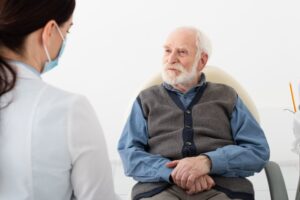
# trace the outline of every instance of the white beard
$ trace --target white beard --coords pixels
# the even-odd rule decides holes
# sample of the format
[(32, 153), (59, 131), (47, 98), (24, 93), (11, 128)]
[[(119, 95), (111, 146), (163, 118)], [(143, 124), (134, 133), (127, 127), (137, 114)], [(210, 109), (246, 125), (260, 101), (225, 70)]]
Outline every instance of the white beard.
[[(166, 82), (166, 83), (174, 86), (175, 85), (181, 84), (182, 85), (189, 85), (198, 77), (197, 68), (197, 63), (199, 62), (194, 62), (190, 71), (187, 71), (182, 65), (178, 63), (173, 65), (165, 64), (163, 65), (162, 76), (163, 81)], [(171, 67), (181, 72), (180, 73), (178, 76), (175, 72), (166, 69), (169, 67)]]

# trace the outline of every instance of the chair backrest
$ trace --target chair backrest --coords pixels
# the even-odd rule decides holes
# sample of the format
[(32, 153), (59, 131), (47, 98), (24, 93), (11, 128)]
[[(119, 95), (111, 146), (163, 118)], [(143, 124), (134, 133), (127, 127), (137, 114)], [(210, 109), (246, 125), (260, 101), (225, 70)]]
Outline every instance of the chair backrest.
[[(235, 89), (239, 96), (257, 121), (258, 122), (260, 122), (259, 117), (259, 115), (256, 107), (253, 101), (244, 88), (230, 75), (224, 71), (217, 67), (213, 66), (206, 66), (203, 72), (205, 73), (207, 81), (208, 81), (216, 83), (222, 83), (227, 85), (230, 86)], [(162, 79), (161, 74), (156, 74), (146, 82), (145, 83), (140, 89), (141, 90), (145, 89), (154, 85), (157, 85), (162, 83)]]

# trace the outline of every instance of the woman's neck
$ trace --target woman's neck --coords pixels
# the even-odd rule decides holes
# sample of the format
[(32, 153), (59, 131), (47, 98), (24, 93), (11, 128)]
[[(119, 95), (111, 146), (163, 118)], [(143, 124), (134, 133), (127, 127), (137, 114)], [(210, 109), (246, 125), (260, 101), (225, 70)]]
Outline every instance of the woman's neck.
[(16, 61), (21, 62), (29, 66), (34, 68), (39, 72), (43, 71), (42, 70), (40, 66), (42, 66), (33, 58), (35, 57), (31, 56), (21, 55), (11, 50), (6, 48), (2, 48), (0, 51), (1, 54), (4, 59)]

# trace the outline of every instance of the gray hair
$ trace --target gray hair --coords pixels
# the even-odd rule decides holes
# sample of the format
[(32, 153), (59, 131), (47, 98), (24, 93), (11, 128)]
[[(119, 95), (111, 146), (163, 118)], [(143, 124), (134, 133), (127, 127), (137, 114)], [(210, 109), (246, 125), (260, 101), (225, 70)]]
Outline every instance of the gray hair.
[(195, 28), (194, 29), (196, 32), (196, 38), (197, 36), (196, 40), (197, 54), (199, 54), (204, 53), (203, 52), (207, 54), (208, 58), (210, 58), (212, 51), (212, 46), (209, 38), (201, 31)]
[(196, 54), (196, 58), (198, 58), (200, 59), (202, 53), (206, 53), (208, 57), (209, 58), (210, 58), (212, 51), (212, 46), (210, 40), (203, 32), (198, 29), (194, 27), (188, 26), (184, 26), (186, 27), (179, 27), (175, 29), (178, 30), (183, 29), (192, 31), (196, 33), (196, 47), (197, 49)]

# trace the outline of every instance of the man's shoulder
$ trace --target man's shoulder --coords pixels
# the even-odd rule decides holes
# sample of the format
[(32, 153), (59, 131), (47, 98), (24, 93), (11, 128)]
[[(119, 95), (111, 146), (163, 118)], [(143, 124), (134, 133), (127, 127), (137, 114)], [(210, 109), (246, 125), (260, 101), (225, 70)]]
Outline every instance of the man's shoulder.
[(230, 92), (234, 94), (238, 93), (236, 91), (233, 87), (232, 87), (226, 84), (221, 83), (207, 82), (207, 88), (211, 90), (217, 91)]
[(162, 85), (161, 84), (159, 85), (155, 85), (150, 87), (143, 90), (139, 93), (139, 96), (150, 96), (159, 94), (157, 93), (162, 93), (160, 92), (164, 89)]
[(217, 83), (207, 82), (207, 86), (205, 90), (206, 90), (204, 95), (206, 98), (213, 99), (222, 99), (222, 101), (227, 100), (225, 101), (236, 102), (238, 94), (234, 88), (228, 85), (221, 83)]

